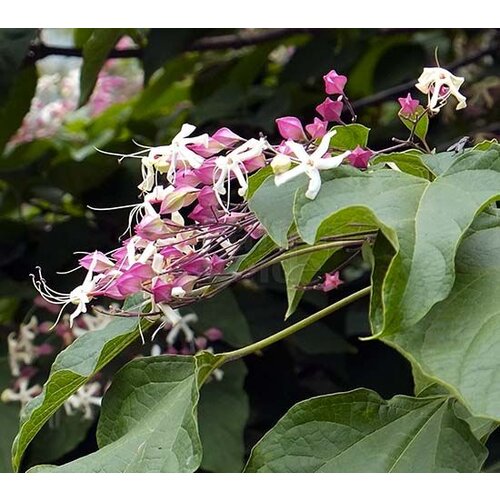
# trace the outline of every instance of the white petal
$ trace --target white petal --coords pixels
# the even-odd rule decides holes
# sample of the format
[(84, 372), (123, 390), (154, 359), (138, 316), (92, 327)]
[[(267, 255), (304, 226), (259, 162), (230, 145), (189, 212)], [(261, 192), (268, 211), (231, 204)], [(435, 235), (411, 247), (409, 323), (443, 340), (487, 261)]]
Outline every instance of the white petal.
[(331, 138), (335, 135), (336, 135), (336, 131), (331, 131), (324, 136), (315, 152), (310, 156), (315, 159), (319, 159), (323, 157), (326, 153), (328, 150), (330, 143)]
[(298, 159), (302, 162), (306, 162), (309, 160), (309, 156), (302, 145), (291, 140), (287, 140), (289, 141), (286, 141), (286, 145), (290, 148), (296, 157)]
[(197, 128), (193, 125), (187, 123), (182, 125), (181, 129), (178, 133), (173, 139), (172, 142), (178, 141), (179, 139), (183, 139), (187, 137), (192, 134), (195, 130)]
[(319, 171), (315, 169), (309, 169), (307, 173), (310, 179), (308, 189), (305, 194), (306, 197), (312, 200), (314, 200), (320, 190), (321, 186), (321, 179)]
[(275, 181), (275, 186), (279, 186), (293, 179), (306, 172), (307, 168), (305, 164), (301, 164), (283, 173), (276, 175), (274, 179)]
[(335, 168), (341, 165), (344, 159), (351, 154), (351, 151), (347, 151), (343, 153), (329, 158), (321, 158), (315, 162), (315, 166), (317, 169), (324, 170)]

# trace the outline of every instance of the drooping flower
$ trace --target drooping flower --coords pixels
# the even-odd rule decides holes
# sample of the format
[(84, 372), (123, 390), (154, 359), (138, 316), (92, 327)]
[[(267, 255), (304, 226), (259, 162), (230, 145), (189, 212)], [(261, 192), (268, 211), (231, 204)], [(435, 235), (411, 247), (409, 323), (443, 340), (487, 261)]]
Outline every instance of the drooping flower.
[(464, 81), (464, 77), (457, 77), (447, 70), (440, 67), (434, 67), (432, 68), (425, 68), (419, 78), (415, 88), (428, 95), (428, 104), (430, 112), (435, 114), (439, 112), (441, 108), (445, 105), (450, 95), (454, 96), (457, 101), (456, 109), (459, 110), (466, 107), (466, 97), (459, 92), (460, 87)]
[(98, 395), (102, 392), (102, 388), (100, 382), (93, 382), (85, 384), (81, 387), (64, 402), (64, 407), (67, 414), (72, 415), (76, 411), (83, 412), (83, 419), (92, 419), (93, 415), (92, 407), (95, 406), (99, 407), (101, 404), (102, 397)]
[(326, 93), (331, 95), (334, 94), (343, 94), (345, 86), (347, 82), (347, 77), (343, 75), (339, 75), (335, 70), (331, 70), (330, 72), (323, 76), (323, 78), (325, 85), (325, 89)]
[(401, 107), (400, 112), (405, 115), (411, 115), (415, 113), (417, 108), (420, 103), (418, 99), (413, 99), (410, 92), (406, 97), (397, 98)]
[(328, 97), (319, 105), (316, 107), (316, 111), (322, 116), (324, 120), (332, 122), (341, 122), (341, 115), (343, 107), (342, 96), (341, 96), (335, 101), (334, 101)]
[(321, 187), (321, 182), (320, 171), (338, 167), (351, 153), (351, 151), (347, 151), (342, 154), (331, 157), (324, 157), (328, 150), (331, 138), (336, 134), (335, 130), (325, 135), (316, 150), (310, 154), (305, 150), (304, 146), (293, 141), (287, 141), (287, 145), (293, 152), (295, 156), (291, 160), (299, 163), (284, 173), (275, 175), (275, 184), (279, 186), (295, 178), (300, 175), (305, 174), (309, 177), (310, 181), (305, 196), (310, 199), (315, 199)]

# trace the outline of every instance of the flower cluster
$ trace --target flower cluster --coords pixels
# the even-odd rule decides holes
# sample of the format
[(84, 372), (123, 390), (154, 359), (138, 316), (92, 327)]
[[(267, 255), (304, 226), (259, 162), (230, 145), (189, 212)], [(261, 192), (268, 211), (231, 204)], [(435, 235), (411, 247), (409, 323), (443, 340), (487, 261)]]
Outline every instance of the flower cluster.
[[(374, 152), (359, 145), (352, 150), (339, 149), (333, 140), (338, 128), (329, 129), (329, 122), (340, 123), (344, 105), (354, 120), (355, 114), (344, 91), (348, 79), (333, 70), (324, 76), (325, 92), (337, 99), (326, 98), (316, 109), (321, 117), (304, 127), (298, 118), (291, 116), (277, 118), (276, 123), (283, 142), (272, 146), (265, 137), (245, 139), (224, 126), (212, 134), (197, 134), (194, 125), (184, 124), (168, 145), (148, 147), (129, 155), (110, 153), (123, 159), (127, 156), (141, 161), (142, 180), (138, 186), (141, 202), (121, 208), (131, 208), (126, 234), (119, 247), (106, 253), (97, 250), (82, 257), (78, 264), (87, 271), (83, 282), (69, 293), (62, 293), (50, 288), (39, 270), (33, 284), (46, 301), (61, 307), (60, 316), (70, 304), (76, 306), (69, 316), (70, 328), (79, 316), (87, 313), (89, 303), (100, 296), (119, 301), (140, 293), (143, 299), (135, 311), (113, 311), (120, 314), (141, 315), (152, 321), (160, 321), (157, 331), (168, 326), (172, 339), (181, 329), (187, 339), (192, 337), (189, 326), (189, 315), (183, 318), (177, 310), (198, 300), (209, 297), (235, 280), (235, 272), (230, 270), (241, 247), (249, 240), (258, 239), (264, 234), (264, 230), (245, 201), (251, 173), (267, 165), (273, 169), (275, 185), (279, 186), (303, 174), (310, 178), (305, 197), (314, 200), (321, 189), (321, 171), (336, 168), (345, 163), (360, 169), (366, 169)], [(435, 113), (452, 94), (459, 99), (459, 108), (466, 104), (457, 90), (462, 81), (439, 67), (432, 70), (425, 68), (417, 87), (429, 93), (429, 105), (424, 112)], [(403, 113), (415, 113), (419, 103), (409, 95), (399, 100)]]

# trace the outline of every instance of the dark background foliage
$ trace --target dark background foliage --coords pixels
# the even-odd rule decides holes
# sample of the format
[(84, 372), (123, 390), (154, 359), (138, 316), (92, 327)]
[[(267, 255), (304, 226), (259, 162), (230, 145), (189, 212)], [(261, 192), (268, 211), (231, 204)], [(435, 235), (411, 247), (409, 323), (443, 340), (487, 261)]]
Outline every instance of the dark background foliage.
[[(131, 152), (137, 149), (131, 141), (154, 145), (168, 142), (182, 123), (189, 122), (210, 133), (225, 125), (247, 138), (262, 133), (276, 140), (275, 117), (295, 114), (307, 123), (313, 119), (315, 106), (324, 99), (322, 75), (333, 68), (350, 78), (346, 90), (358, 114), (358, 120), (371, 128), (369, 147), (376, 149), (391, 145), (392, 136), (404, 137), (404, 128), (396, 118), (398, 98), (413, 90), (414, 82), (424, 66), (435, 65), (435, 48), (441, 64), (467, 79), (463, 89), (468, 98), (468, 108), (456, 114), (449, 105), (431, 124), (428, 139), (440, 151), (467, 134), (475, 140), (496, 137), (500, 129), (500, 109), (497, 103), (500, 90), (500, 34), (495, 30), (431, 29), (295, 29), (257, 30), (143, 29), (115, 30), (102, 39), (92, 30), (77, 30), (74, 47), (49, 46), (40, 41), (38, 30), (4, 29), (0, 31), (0, 199), (0, 357), (6, 354), (6, 337), (29, 313), (35, 293), (27, 276), (39, 263), (56, 288), (71, 289), (77, 284), (75, 275), (58, 276), (54, 272), (74, 267), (74, 251), (113, 248), (126, 223), (126, 212), (90, 212), (86, 206), (103, 207), (133, 203), (139, 176), (139, 161), (125, 160), (119, 165), (115, 158), (98, 153), (93, 146), (109, 151)], [(245, 432), (246, 451), (297, 401), (316, 395), (363, 387), (374, 389), (384, 397), (413, 393), (411, 370), (403, 358), (380, 342), (358, 340), (368, 333), (367, 300), (338, 313), (290, 339), (246, 360), (248, 372), (245, 384), (250, 403), (250, 415)], [(144, 88), (130, 99), (113, 105), (97, 116), (64, 126), (54, 136), (6, 147), (29, 108), (37, 80), (35, 62), (55, 53), (69, 58), (83, 54), (89, 61), (82, 72), (80, 105), (90, 96), (102, 62), (109, 58), (136, 58), (146, 74)], [(254, 338), (261, 338), (282, 328), (287, 301), (280, 269), (276, 268), (238, 286), (233, 291)], [(312, 293), (307, 295), (292, 321), (367, 284), (369, 272), (357, 261), (343, 275), (347, 285), (327, 295)], [(62, 462), (96, 448), (92, 430), (85, 441)], [(494, 435), (489, 442), (491, 464), (500, 456), (499, 438)], [(125, 33), (134, 39), (135, 47), (110, 50)], [(1, 404), (0, 415), (15, 432), (15, 420)], [(10, 432), (5, 432), (3, 448), (8, 449)], [(90, 37), (97, 38), (94, 45), (89, 44)]]

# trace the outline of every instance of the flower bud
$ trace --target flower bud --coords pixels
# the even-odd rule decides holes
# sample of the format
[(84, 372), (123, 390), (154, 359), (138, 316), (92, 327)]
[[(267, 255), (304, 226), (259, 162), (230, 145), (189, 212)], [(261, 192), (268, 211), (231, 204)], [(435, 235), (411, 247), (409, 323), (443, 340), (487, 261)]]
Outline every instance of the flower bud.
[(295, 117), (291, 116), (288, 116), (276, 119), (276, 123), (280, 134), (284, 139), (289, 140), (300, 141), (306, 139), (303, 127), (299, 119)]
[(276, 175), (281, 174), (289, 170), (291, 166), (291, 161), (289, 157), (285, 155), (280, 153), (275, 156), (271, 162), (271, 166), (274, 174)]

